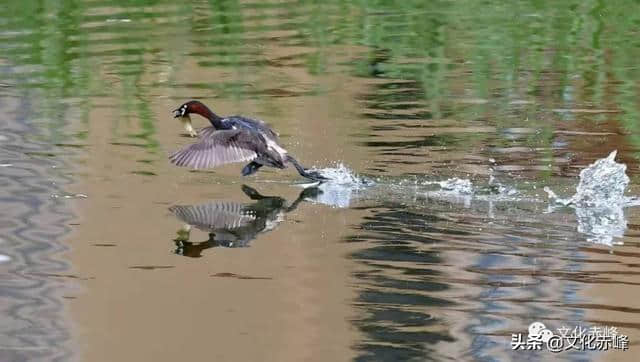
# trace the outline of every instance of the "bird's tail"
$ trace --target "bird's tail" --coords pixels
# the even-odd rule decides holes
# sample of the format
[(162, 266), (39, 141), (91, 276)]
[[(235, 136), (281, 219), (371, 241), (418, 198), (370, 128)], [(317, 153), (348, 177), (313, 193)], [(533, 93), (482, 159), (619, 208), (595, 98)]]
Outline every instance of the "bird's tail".
[(318, 172), (314, 171), (309, 171), (299, 163), (296, 159), (289, 155), (287, 155), (287, 161), (292, 163), (300, 175), (311, 180), (316, 181), (325, 181), (329, 179), (321, 175)]

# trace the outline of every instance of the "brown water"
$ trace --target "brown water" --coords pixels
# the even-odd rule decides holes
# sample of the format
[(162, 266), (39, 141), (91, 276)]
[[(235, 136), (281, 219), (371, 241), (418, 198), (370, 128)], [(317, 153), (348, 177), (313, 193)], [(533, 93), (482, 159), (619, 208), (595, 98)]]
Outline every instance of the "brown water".
[[(174, 361), (179, 360), (518, 360), (522, 359), (633, 360), (640, 345), (639, 208), (624, 208), (623, 236), (602, 220), (578, 218), (571, 207), (549, 212), (544, 185), (564, 195), (573, 194), (581, 168), (616, 149), (631, 178), (629, 195), (638, 193), (638, 80), (637, 3), (629, 1), (589, 1), (551, 5), (533, 1), (498, 2), (451, 1), (394, 3), (382, 0), (369, 2), (192, 1), (180, 6), (167, 1), (115, 1), (8, 2), (0, 5), (0, 198), (0, 360)], [(165, 155), (190, 142), (170, 112), (186, 100), (200, 99), (222, 115), (239, 114), (264, 119), (280, 132), (283, 145), (307, 166), (369, 182), (304, 188), (296, 171), (261, 170), (256, 176), (241, 178), (239, 164), (198, 172), (171, 166)], [(524, 333), (534, 320), (552, 326), (615, 326), (630, 339), (630, 351), (584, 352), (512, 351), (511, 333)], [(471, 181), (475, 190), (446, 192), (425, 184), (455, 178)], [(213, 214), (226, 225), (186, 229), (184, 218)], [(233, 219), (234, 210), (252, 211), (253, 218)]]

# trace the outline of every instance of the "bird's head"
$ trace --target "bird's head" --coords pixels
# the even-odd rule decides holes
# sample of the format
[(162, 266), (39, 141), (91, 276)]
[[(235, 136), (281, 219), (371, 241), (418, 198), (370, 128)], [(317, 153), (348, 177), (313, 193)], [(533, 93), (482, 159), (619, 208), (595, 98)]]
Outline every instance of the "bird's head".
[(193, 137), (197, 137), (197, 132), (193, 128), (190, 117), (190, 113), (196, 113), (205, 116), (207, 108), (202, 103), (198, 101), (193, 100), (183, 104), (174, 110), (173, 109), (174, 118), (179, 118), (188, 134)]
[(205, 105), (199, 101), (195, 100), (191, 100), (183, 104), (177, 108), (173, 112), (175, 118), (180, 118), (190, 135), (195, 136), (194, 131), (192, 130), (190, 117), (189, 115), (193, 113), (197, 114), (209, 120), (214, 128), (219, 129), (222, 127), (221, 118), (214, 113)]
[(203, 115), (207, 112), (205, 112), (206, 107), (200, 102), (195, 100), (191, 100), (183, 104), (174, 110), (173, 109), (174, 118), (187, 117), (192, 113), (195, 113)]

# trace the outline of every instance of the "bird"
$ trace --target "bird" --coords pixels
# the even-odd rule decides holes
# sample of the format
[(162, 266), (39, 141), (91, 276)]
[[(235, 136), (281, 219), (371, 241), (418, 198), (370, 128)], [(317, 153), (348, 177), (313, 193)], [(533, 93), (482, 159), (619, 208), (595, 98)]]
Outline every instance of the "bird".
[[(278, 134), (268, 125), (263, 121), (238, 115), (225, 117), (220, 117), (200, 101), (192, 100), (183, 104), (173, 111), (175, 118), (180, 118), (186, 131), (193, 137), (198, 137), (199, 141), (172, 153), (169, 157), (170, 162), (178, 166), (198, 169), (213, 168), (224, 164), (250, 161), (242, 170), (242, 176), (254, 175), (261, 167), (266, 166), (283, 169), (291, 162), (300, 175), (310, 180), (322, 182), (328, 179), (315, 171), (310, 171), (304, 167), (282, 147), (278, 143)], [(190, 114), (197, 114), (209, 120), (211, 126), (205, 127), (196, 132), (192, 126)]]

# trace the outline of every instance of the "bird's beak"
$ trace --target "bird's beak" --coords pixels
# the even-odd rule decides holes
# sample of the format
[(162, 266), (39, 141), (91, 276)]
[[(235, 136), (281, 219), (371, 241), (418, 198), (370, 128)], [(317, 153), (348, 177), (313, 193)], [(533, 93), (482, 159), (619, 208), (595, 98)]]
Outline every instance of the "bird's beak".
[(182, 116), (181, 115), (180, 109), (175, 109), (174, 111), (173, 109), (174, 117), (174, 118), (178, 118)]

